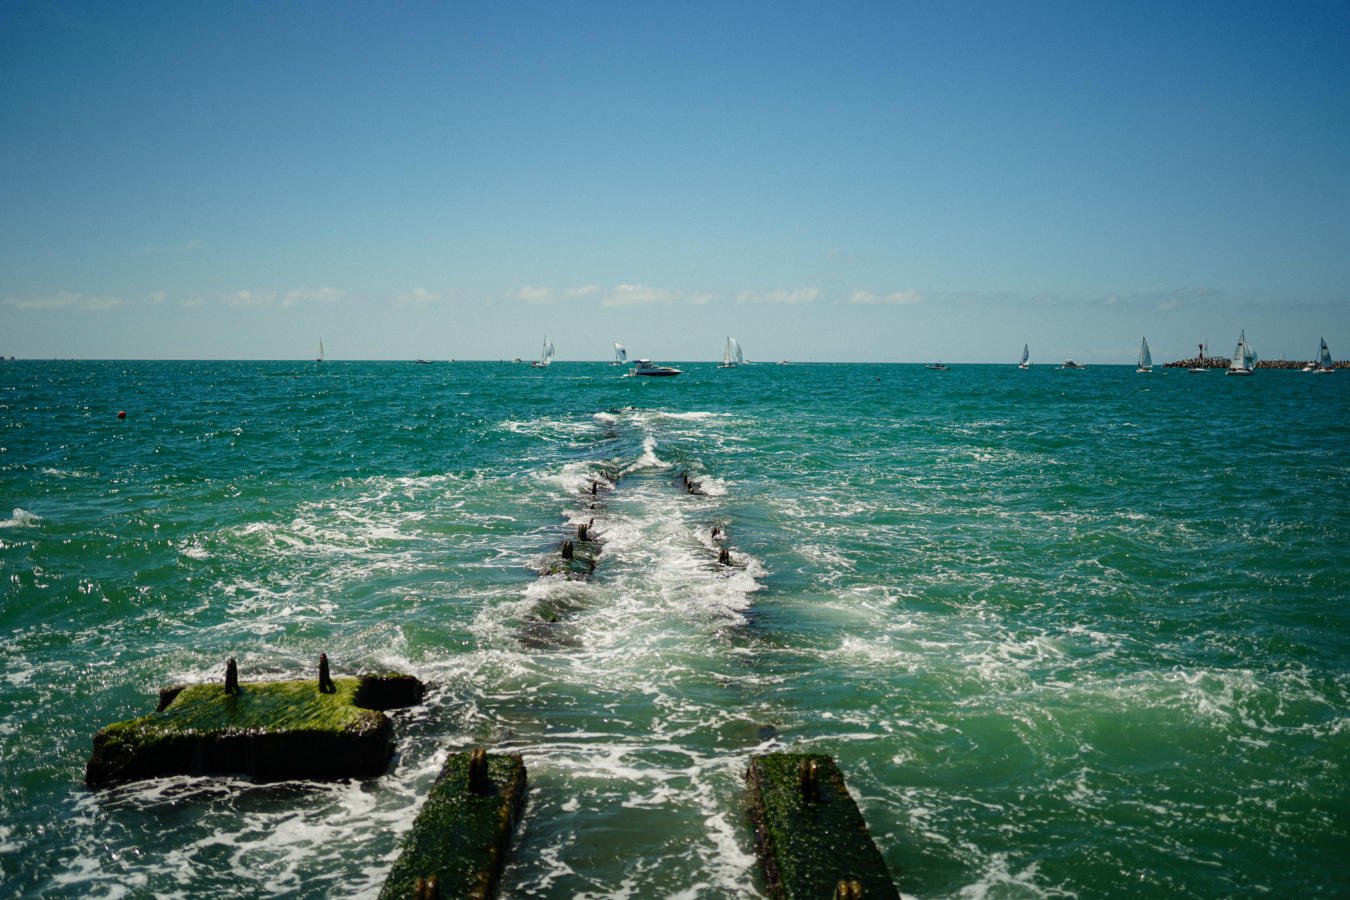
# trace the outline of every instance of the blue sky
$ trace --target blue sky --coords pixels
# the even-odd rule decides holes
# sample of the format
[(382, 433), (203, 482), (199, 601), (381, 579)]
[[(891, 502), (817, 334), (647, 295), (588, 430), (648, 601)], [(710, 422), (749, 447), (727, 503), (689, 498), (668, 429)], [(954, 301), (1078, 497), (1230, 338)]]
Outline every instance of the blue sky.
[(28, 357), (159, 358), (307, 358), (323, 340), (332, 359), (531, 358), (547, 332), (562, 359), (604, 359), (617, 339), (637, 354), (667, 360), (717, 359), (726, 333), (738, 336), (751, 360), (1012, 361), (1028, 342), (1037, 361), (1131, 362), (1142, 334), (1161, 361), (1191, 354), (1201, 338), (1226, 355), (1243, 328), (1263, 357), (1309, 357), (1324, 334), (1338, 359), (1350, 352), (1350, 3), (396, 3), (5, 3), (0, 10), (0, 354)]

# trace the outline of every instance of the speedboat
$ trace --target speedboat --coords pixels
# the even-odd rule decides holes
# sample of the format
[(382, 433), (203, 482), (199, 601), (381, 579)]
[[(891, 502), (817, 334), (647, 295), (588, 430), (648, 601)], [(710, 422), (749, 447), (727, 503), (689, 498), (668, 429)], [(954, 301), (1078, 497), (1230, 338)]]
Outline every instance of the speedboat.
[(1061, 367), (1063, 369), (1085, 369), (1086, 365), (1067, 358)]
[(927, 365), (927, 369), (931, 370), (942, 371), (948, 371), (948, 366), (940, 362), (936, 363)]
[(673, 367), (660, 365), (648, 359), (638, 359), (635, 366), (628, 375), (633, 376), (673, 376), (681, 374), (682, 370)]

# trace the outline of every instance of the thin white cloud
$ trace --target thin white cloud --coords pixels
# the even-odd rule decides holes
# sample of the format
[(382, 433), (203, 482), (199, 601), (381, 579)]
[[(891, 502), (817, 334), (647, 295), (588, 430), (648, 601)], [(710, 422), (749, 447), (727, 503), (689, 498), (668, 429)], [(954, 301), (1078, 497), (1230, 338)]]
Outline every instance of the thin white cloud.
[(814, 287), (806, 287), (790, 291), (781, 289), (766, 292), (750, 291), (742, 291), (737, 294), (736, 303), (750, 304), (802, 305), (815, 301), (819, 295), (819, 289)]
[(511, 296), (511, 298), (534, 304), (544, 304), (552, 302), (554, 297), (554, 292), (552, 288), (544, 286), (527, 286), (522, 287)]
[(601, 290), (597, 285), (586, 285), (581, 287), (567, 289), (566, 294), (569, 298), (580, 298), (592, 296), (596, 294)]
[(677, 291), (634, 284), (619, 284), (602, 301), (602, 306), (611, 307), (619, 307), (674, 303), (681, 299), (681, 293)]
[(92, 311), (105, 311), (122, 306), (123, 302), (120, 298), (109, 296), (89, 296), (76, 292), (63, 292), (39, 297), (13, 298), (6, 299), (6, 303), (18, 309), (35, 310), (74, 309)]
[(225, 295), (223, 299), (228, 305), (240, 308), (259, 308), (271, 305), (276, 300), (276, 293), (245, 290), (240, 290)]
[(86, 310), (99, 311), (115, 309), (123, 305), (123, 301), (119, 298), (113, 297), (94, 297), (87, 298), (80, 304), (80, 308)]
[(397, 296), (395, 303), (401, 307), (424, 307), (438, 303), (445, 298), (442, 294), (420, 287)]
[(282, 307), (287, 308), (310, 303), (330, 303), (339, 300), (345, 295), (344, 291), (329, 287), (320, 287), (316, 288), (304, 288), (287, 291), (282, 297)]
[(914, 305), (922, 302), (924, 298), (920, 292), (910, 289), (882, 295), (870, 291), (862, 290), (855, 291), (848, 301), (851, 305)]

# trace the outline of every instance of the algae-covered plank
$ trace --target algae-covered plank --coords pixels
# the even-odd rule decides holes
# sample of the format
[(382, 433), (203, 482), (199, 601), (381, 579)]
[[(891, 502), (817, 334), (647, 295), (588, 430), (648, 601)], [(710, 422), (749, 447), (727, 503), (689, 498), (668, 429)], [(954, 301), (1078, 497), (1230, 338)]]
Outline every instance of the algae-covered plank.
[(86, 769), (86, 782), (92, 789), (123, 781), (177, 774), (241, 774), (263, 781), (297, 778), (328, 779), (375, 776), (384, 772), (393, 753), (392, 723), (382, 712), (358, 706), (361, 691), (379, 693), (381, 686), (396, 676), (378, 676), (373, 683), (371, 678), (336, 678), (324, 690), (313, 680), (245, 683), (232, 690), (220, 684), (204, 684), (166, 690), (161, 695), (161, 709), (148, 715), (107, 726), (93, 737), (94, 750)]
[(881, 854), (872, 839), (860, 811), (847, 790), (843, 776), (830, 756), (815, 754), (769, 754), (752, 758), (747, 776), (759, 854), (772, 897), (793, 900), (821, 900), (835, 896), (837, 886), (846, 888), (841, 896), (876, 898), (899, 898)]
[[(380, 893), (381, 900), (433, 895), (443, 898), (487, 898), (493, 896), (507, 856), (512, 834), (524, 806), (527, 778), (521, 755), (487, 755), (483, 750), (450, 755), (403, 844), (403, 848)], [(434, 882), (435, 889), (429, 893), (425, 887)]]

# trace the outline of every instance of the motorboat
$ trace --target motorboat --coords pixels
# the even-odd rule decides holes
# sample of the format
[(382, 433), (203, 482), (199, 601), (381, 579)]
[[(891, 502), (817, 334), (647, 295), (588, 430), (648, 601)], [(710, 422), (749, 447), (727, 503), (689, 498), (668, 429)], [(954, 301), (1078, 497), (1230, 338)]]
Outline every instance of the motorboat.
[(658, 364), (648, 359), (638, 359), (635, 366), (628, 374), (632, 376), (675, 376), (681, 374), (682, 370), (672, 367)]

